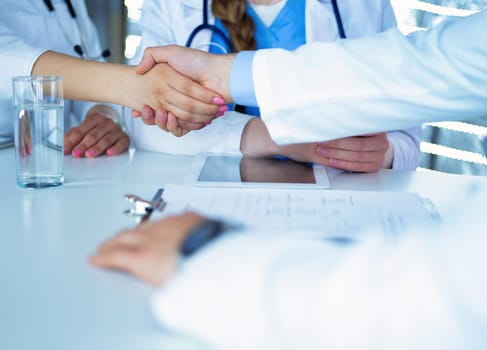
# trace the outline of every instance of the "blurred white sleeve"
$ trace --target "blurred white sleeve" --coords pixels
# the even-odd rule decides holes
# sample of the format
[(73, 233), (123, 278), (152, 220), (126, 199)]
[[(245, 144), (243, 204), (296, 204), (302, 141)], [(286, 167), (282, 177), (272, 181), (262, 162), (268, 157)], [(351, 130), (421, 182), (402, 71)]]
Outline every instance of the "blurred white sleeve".
[(456, 233), (449, 235), (429, 230), (412, 233), (395, 245), (373, 240), (344, 246), (325, 241), (292, 239), (255, 233), (230, 235), (211, 245), (187, 262), (173, 280), (154, 295), (153, 304), (155, 316), (162, 326), (198, 337), (216, 349), (439, 349), (484, 349), (487, 343), (484, 333), (487, 325), (487, 280), (483, 268), (487, 262), (484, 252), (487, 245), (485, 235)]

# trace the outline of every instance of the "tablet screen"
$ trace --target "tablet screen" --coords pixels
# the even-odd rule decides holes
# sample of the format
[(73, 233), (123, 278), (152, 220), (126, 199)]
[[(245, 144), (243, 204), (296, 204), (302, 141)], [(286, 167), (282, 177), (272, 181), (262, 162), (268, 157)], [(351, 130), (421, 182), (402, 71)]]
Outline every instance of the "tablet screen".
[(325, 167), (304, 163), (296, 162), (288, 159), (247, 157), (209, 154), (197, 157), (185, 182), (200, 185), (226, 186), (238, 185), (286, 187), (314, 187), (329, 188), (329, 182)]

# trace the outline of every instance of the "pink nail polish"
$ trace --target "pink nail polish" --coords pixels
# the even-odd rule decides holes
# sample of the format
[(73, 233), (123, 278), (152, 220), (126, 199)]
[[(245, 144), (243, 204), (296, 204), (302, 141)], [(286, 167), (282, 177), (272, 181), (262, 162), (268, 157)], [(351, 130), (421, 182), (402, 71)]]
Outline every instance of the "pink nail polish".
[(95, 151), (93, 150), (87, 150), (89, 151), (85, 151), (87, 152), (85, 153), (87, 157), (93, 157), (95, 155)]
[(111, 148), (109, 149), (108, 149), (106, 153), (108, 154), (106, 155), (113, 156), (115, 154), (115, 150)]
[(73, 149), (72, 156), (77, 158), (81, 157), (82, 154), (80, 150), (76, 149), (74, 151)]
[(212, 99), (212, 103), (217, 104), (223, 104), (225, 103), (224, 99), (223, 99), (220, 97), (215, 97)]
[(226, 105), (222, 105), (219, 107), (219, 111), (222, 112), (224, 112), (228, 111), (228, 106)]

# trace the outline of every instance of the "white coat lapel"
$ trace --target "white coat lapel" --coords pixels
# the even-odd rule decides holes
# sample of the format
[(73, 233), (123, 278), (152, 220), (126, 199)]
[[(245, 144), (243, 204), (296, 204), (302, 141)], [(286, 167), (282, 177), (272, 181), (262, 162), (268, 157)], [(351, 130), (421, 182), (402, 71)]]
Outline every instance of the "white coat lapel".
[[(178, 23), (174, 30), (176, 38), (178, 44), (185, 45), (190, 35), (195, 28), (203, 23), (203, 0), (180, 0), (177, 9), (175, 9), (176, 16), (179, 18), (173, 22)], [(205, 46), (205, 44), (210, 42), (212, 34), (209, 30), (205, 30), (198, 33), (193, 41), (192, 48), (200, 48)], [(214, 24), (214, 18), (209, 9), (209, 17), (208, 19), (210, 24)], [(211, 1), (208, 2), (211, 6)]]
[(333, 41), (339, 38), (337, 27), (330, 0), (307, 0), (305, 12), (306, 20), (306, 40), (308, 43), (318, 41)]

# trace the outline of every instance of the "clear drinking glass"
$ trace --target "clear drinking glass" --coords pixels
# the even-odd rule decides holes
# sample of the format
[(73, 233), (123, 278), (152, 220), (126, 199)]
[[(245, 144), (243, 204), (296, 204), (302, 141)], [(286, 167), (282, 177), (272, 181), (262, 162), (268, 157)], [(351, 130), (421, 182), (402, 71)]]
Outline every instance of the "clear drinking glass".
[(64, 150), (64, 117), (63, 78), (55, 76), (22, 76), (13, 78), (13, 99), (15, 146), (17, 179), (18, 186), (32, 188), (40, 188), (58, 186), (64, 182), (63, 166)]

